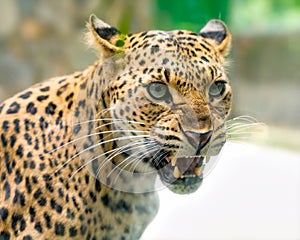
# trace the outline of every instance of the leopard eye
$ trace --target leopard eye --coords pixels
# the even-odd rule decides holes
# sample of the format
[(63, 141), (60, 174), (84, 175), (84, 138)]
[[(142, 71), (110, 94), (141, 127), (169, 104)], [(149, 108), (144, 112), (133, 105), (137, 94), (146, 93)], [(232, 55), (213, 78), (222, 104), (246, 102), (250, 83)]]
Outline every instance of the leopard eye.
[(226, 89), (226, 82), (224, 81), (217, 81), (211, 85), (209, 91), (210, 98), (211, 97), (216, 98), (222, 96), (224, 93)]
[(165, 84), (161, 83), (153, 82), (155, 83), (151, 83), (147, 86), (147, 90), (151, 97), (157, 100), (170, 100), (171, 96), (168, 88)]

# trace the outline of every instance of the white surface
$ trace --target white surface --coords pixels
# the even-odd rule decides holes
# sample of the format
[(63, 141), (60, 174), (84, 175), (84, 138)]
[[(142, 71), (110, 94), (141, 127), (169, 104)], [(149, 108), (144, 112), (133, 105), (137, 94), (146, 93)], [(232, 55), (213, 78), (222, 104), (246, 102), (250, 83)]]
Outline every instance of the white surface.
[(157, 216), (143, 235), (142, 240), (191, 240), (212, 239), (221, 240), (226, 239), (235, 240), (252, 240), (256, 239), (263, 240), (292, 240), (300, 239), (300, 154), (281, 150), (250, 145), (228, 144), (224, 149), (221, 157), (214, 170), (205, 178), (203, 183), (196, 193), (189, 195), (175, 195), (166, 189), (160, 192), (161, 206)]

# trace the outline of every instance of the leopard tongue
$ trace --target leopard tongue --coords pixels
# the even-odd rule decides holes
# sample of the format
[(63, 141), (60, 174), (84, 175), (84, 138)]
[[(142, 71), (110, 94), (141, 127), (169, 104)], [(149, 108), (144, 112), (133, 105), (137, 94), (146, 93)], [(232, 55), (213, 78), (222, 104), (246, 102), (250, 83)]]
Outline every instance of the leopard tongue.
[(176, 165), (181, 173), (183, 173), (189, 170), (193, 170), (196, 166), (200, 160), (200, 158), (198, 157), (191, 157), (189, 158), (177, 158)]

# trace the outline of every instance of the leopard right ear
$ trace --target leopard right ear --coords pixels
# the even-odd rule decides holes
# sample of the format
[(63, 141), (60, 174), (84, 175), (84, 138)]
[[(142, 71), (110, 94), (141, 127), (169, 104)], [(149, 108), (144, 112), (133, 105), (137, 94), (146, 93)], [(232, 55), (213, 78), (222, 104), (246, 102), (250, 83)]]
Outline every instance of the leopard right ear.
[(87, 34), (87, 40), (89, 44), (90, 45), (99, 49), (100, 50), (100, 54), (105, 57), (108, 57), (121, 52), (124, 50), (124, 44), (126, 36), (119, 33), (119, 32), (116, 28), (111, 26), (99, 19), (94, 15), (91, 15), (88, 22), (87, 26), (89, 30)]
[(230, 49), (231, 45), (231, 35), (227, 27), (224, 22), (221, 21), (216, 19), (212, 19), (214, 20), (211, 20), (203, 27), (199, 33), (199, 35), (203, 37), (217, 49), (221, 55), (225, 57), (228, 53)]

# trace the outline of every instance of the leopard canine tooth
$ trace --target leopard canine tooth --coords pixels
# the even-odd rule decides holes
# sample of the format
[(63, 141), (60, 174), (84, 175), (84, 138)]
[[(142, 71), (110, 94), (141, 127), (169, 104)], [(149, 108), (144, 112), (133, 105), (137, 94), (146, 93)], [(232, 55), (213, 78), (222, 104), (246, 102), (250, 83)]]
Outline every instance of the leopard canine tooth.
[(177, 159), (175, 158), (171, 158), (171, 164), (173, 168), (176, 164)]
[(179, 169), (176, 165), (173, 172), (173, 176), (176, 178), (178, 178), (182, 175), (181, 174)]
[(193, 170), (196, 176), (200, 176), (203, 170), (204, 166), (205, 165), (203, 165), (199, 167), (195, 167), (194, 170)]

